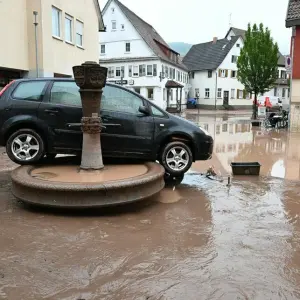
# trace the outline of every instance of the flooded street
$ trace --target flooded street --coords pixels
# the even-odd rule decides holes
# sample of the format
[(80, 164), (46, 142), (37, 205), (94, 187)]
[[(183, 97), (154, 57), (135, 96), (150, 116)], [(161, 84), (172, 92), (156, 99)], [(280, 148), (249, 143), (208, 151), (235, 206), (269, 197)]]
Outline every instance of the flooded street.
[[(14, 167), (5, 155), (1, 155), (0, 194), (0, 299), (19, 300), (27, 299), (76, 300), (96, 300), (100, 299), (119, 300), (219, 299), (233, 300), (252, 299), (300, 299), (300, 184), (300, 159), (299, 155), (300, 135), (251, 128), (248, 116), (201, 116), (191, 114), (187, 117), (205, 128), (215, 139), (214, 155), (212, 161), (195, 163), (180, 186), (167, 188), (147, 202), (112, 209), (71, 213), (28, 209), (14, 199), (10, 192), (9, 170)], [(262, 164), (260, 177), (234, 177), (231, 186), (227, 187), (226, 176), (231, 173), (230, 162), (258, 161)], [(223, 182), (211, 180), (201, 175), (211, 165), (225, 178)], [(0, 154), (5, 151), (0, 147)]]

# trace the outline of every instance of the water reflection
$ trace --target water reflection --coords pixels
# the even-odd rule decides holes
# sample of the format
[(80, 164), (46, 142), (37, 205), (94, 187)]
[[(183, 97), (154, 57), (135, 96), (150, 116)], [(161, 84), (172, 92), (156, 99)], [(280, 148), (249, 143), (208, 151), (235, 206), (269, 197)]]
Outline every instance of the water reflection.
[(249, 119), (234, 117), (229, 117), (228, 121), (224, 121), (222, 117), (210, 116), (206, 116), (201, 119), (201, 116), (198, 116), (201, 121), (197, 123), (205, 129), (214, 137), (215, 143), (213, 160), (209, 163), (218, 167), (221, 173), (231, 173), (231, 162), (260, 162), (262, 166), (261, 169), (261, 175), (269, 176), (294, 180), (300, 180), (300, 134), (294, 133), (290, 133), (286, 130), (282, 130), (268, 129), (252, 127)]

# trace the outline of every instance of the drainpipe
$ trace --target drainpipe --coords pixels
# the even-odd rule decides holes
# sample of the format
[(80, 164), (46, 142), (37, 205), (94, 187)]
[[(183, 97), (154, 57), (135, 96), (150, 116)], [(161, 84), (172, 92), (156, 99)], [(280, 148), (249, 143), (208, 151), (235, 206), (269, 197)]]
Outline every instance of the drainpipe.
[(215, 90), (215, 111), (217, 107), (217, 86), (218, 78), (218, 74), (217, 69), (215, 73), (216, 75)]
[(34, 19), (34, 23), (33, 23), (35, 27), (35, 44), (36, 60), (36, 76), (38, 79), (39, 75), (39, 71), (38, 54), (38, 43), (37, 32), (37, 28), (38, 24), (37, 19), (38, 12), (37, 11), (33, 11)]

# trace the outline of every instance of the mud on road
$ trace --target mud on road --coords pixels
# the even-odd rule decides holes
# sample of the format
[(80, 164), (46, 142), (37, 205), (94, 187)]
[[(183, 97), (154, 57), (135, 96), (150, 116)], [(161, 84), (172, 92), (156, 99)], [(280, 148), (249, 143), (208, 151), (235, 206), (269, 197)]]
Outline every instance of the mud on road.
[(102, 211), (67, 213), (52, 211), (30, 210), (19, 203), (11, 196), (9, 174), (1, 171), (0, 176), (0, 242), (0, 299), (61, 299), (65, 300), (116, 299), (157, 299), (300, 299), (300, 263), (299, 188), (297, 183), (274, 179), (261, 178), (252, 180), (234, 179), (233, 184), (229, 189), (224, 183), (208, 180), (196, 172), (189, 173), (185, 178), (183, 184), (175, 188), (167, 189), (146, 203)]

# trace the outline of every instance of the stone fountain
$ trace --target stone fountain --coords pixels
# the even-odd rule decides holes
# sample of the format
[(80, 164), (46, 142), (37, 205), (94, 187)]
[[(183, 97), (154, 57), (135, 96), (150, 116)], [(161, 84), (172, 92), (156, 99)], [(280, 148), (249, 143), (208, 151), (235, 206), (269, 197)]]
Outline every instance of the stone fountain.
[(86, 62), (81, 65), (73, 67), (75, 82), (79, 86), (82, 104), (83, 116), (81, 122), (83, 137), (81, 166), (72, 165), (24, 166), (19, 167), (12, 172), (12, 192), (16, 198), (30, 204), (57, 207), (99, 207), (129, 203), (146, 199), (162, 190), (164, 186), (164, 168), (159, 164), (152, 162), (147, 162), (143, 164), (127, 165), (103, 165), (100, 134), (103, 127), (100, 112), (102, 93), (106, 83), (107, 69), (94, 62)]

